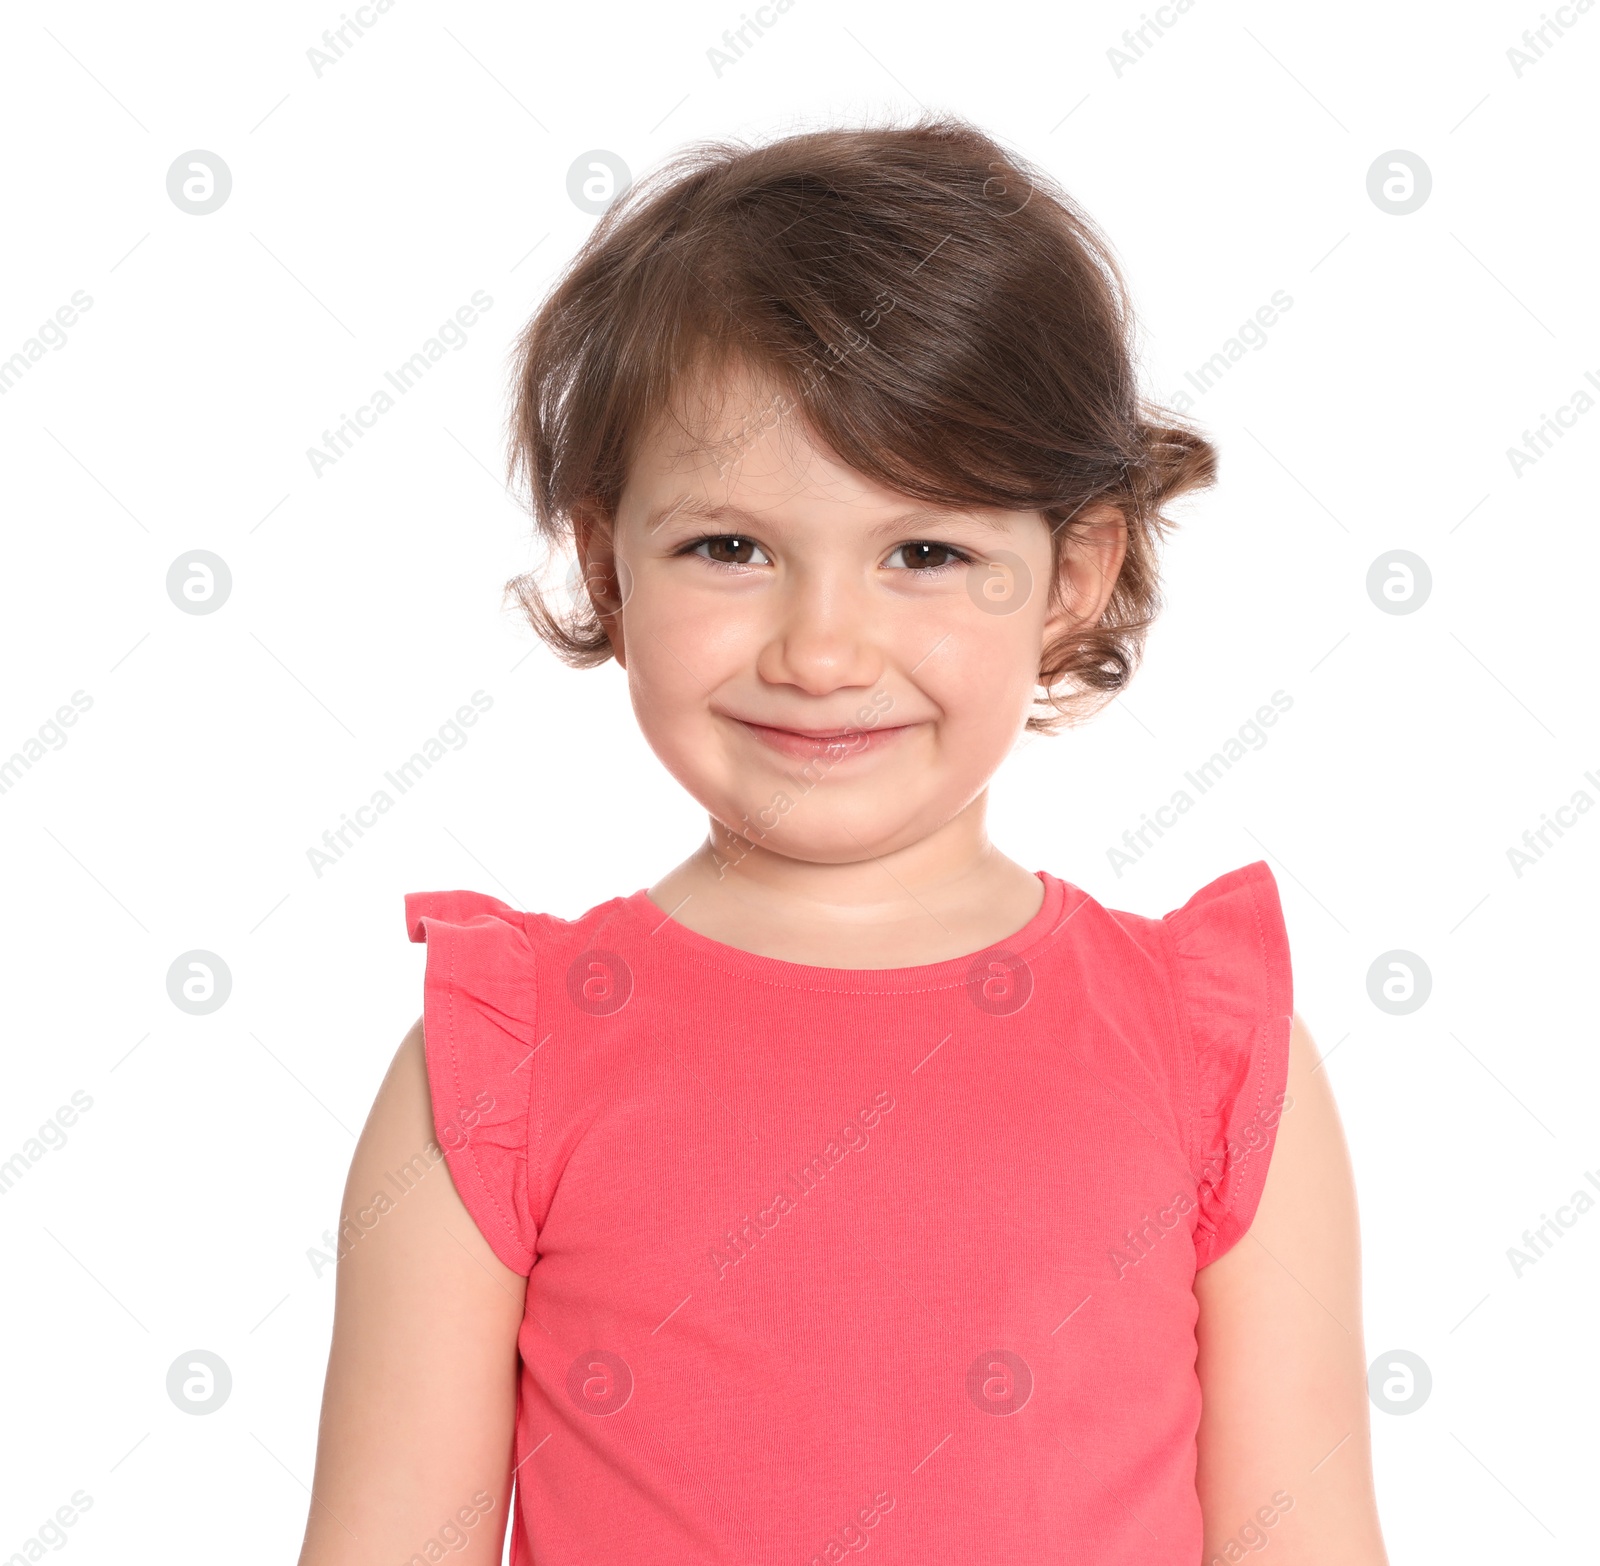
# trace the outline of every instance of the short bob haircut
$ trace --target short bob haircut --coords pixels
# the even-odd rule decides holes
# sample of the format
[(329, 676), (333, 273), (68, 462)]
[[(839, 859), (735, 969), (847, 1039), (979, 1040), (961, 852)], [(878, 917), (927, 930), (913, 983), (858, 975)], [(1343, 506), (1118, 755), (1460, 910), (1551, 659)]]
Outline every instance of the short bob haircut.
[[(674, 408), (691, 378), (748, 365), (782, 390), (817, 443), (877, 483), (927, 503), (1041, 511), (1053, 528), (1056, 595), (1062, 545), (1086, 506), (1114, 503), (1127, 525), (1126, 559), (1101, 622), (1067, 629), (1043, 653), (1033, 731), (1046, 732), (1088, 714), (1129, 682), (1159, 604), (1156, 556), (1166, 502), (1215, 480), (1215, 450), (1198, 432), (1140, 398), (1128, 292), (1107, 240), (1049, 175), (958, 118), (937, 113), (907, 124), (801, 132), (758, 147), (714, 140), (685, 147), (610, 205), (524, 330), (514, 352), (509, 478), (528, 495), (537, 529), (553, 554), (574, 544), (575, 511), (612, 523), (637, 439)], [(538, 634), (574, 667), (602, 664), (612, 653), (589, 594), (567, 607), (528, 573), (508, 583)]]

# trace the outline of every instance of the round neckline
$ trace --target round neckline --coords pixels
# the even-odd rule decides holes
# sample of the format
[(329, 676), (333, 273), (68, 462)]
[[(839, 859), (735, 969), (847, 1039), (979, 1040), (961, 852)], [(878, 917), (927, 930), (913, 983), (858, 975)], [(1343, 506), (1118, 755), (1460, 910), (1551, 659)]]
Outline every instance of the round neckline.
[(1059, 926), (1068, 888), (1064, 882), (1044, 871), (1035, 871), (1045, 890), (1039, 910), (1018, 931), (973, 952), (929, 964), (887, 968), (840, 968), (797, 963), (744, 950), (692, 930), (658, 907), (642, 888), (624, 900), (624, 905), (643, 929), (642, 939), (656, 948), (734, 976), (786, 988), (843, 993), (906, 993), (965, 985), (979, 960), (998, 954), (1021, 959), (1053, 938)]

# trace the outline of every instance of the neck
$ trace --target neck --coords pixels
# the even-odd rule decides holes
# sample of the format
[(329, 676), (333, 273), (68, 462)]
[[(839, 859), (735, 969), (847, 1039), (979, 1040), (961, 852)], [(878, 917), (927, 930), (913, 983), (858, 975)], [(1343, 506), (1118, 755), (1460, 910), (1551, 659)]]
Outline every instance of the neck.
[(1037, 912), (1043, 893), (1039, 879), (996, 850), (985, 830), (986, 795), (982, 794), (937, 831), (912, 843), (831, 863), (794, 859), (712, 822), (710, 836), (698, 851), (649, 890), (653, 902), (689, 928), (730, 945), (794, 961), (837, 967), (913, 966), (977, 951), (1012, 934)]

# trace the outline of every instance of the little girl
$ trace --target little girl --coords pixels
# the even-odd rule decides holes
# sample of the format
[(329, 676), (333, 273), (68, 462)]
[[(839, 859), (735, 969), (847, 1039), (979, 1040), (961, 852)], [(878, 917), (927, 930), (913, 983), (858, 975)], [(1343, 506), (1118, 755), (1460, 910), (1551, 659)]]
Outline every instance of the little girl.
[[(1384, 1563), (1370, 1470), (1354, 1188), (1326, 1074), (1292, 1007), (1290, 958), (1274, 877), (1261, 861), (1232, 870), (1159, 919), (1108, 909), (1070, 882), (1007, 860), (985, 836), (987, 783), (1024, 729), (1048, 732), (1124, 688), (1157, 603), (1156, 554), (1166, 502), (1212, 480), (1211, 446), (1139, 398), (1123, 282), (1098, 230), (1048, 178), (958, 119), (689, 151), (612, 205), (520, 340), (512, 457), (545, 537), (582, 562), (576, 609), (527, 578), (513, 584), (540, 634), (572, 664), (620, 663), (647, 743), (710, 818), (707, 841), (655, 883), (567, 921), (466, 890), (408, 895), (407, 932), (427, 947), (423, 1010), (380, 1087), (349, 1176), (347, 1225), (304, 1566), (498, 1561), (509, 1521), (513, 1566), (816, 1566), (862, 1552), (888, 1562), (1194, 1566), (1267, 1550), (1284, 1566)], [(606, 828), (575, 799), (564, 831), (574, 842)]]

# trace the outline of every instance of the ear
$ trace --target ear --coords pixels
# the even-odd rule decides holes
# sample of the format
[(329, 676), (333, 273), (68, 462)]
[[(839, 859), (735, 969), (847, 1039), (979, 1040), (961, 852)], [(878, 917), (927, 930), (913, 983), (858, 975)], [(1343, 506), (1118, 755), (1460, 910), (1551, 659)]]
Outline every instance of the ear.
[(1064, 632), (1096, 624), (1105, 611), (1127, 552), (1127, 523), (1122, 510), (1113, 503), (1103, 502), (1084, 508), (1060, 525), (1063, 541), (1058, 571), (1058, 592), (1054, 597), (1043, 629), (1046, 644)]
[(626, 668), (621, 608), (623, 599), (620, 583), (621, 571), (614, 549), (614, 523), (590, 502), (583, 502), (573, 508), (574, 543), (585, 586), (599, 623), (609, 639), (614, 656), (620, 667)]

